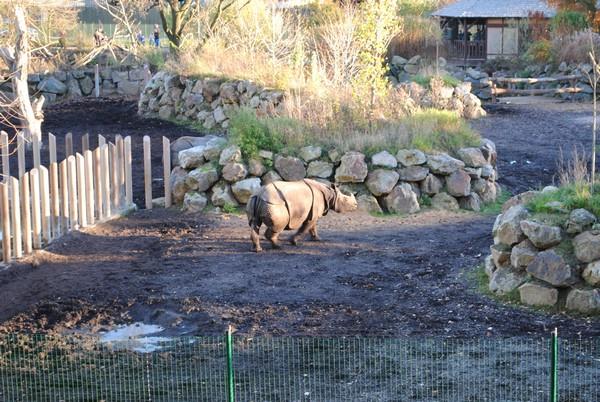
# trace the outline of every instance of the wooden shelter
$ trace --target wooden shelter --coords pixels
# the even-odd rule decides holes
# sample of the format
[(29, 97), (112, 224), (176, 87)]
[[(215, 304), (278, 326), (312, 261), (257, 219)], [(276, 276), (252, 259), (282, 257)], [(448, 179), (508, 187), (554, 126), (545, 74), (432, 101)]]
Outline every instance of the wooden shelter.
[(548, 5), (545, 0), (460, 0), (438, 10), (431, 15), (440, 19), (444, 35), (444, 45), (451, 60), (467, 64), (476, 64), (490, 58), (517, 56), (521, 47), (520, 27), (532, 15), (545, 18), (551, 18), (556, 14), (556, 10)]

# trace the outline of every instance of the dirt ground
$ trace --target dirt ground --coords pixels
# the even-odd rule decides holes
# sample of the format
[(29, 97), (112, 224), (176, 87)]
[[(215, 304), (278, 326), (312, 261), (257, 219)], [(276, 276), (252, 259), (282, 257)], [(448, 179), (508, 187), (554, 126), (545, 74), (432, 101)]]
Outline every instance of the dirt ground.
[[(232, 323), (242, 335), (294, 335), (349, 336), (354, 335), (455, 337), (512, 336), (543, 336), (557, 325), (564, 337), (600, 336), (599, 319), (571, 318), (559, 314), (504, 305), (477, 292), (471, 273), (473, 267), (481, 263), (492, 241), (490, 232), (495, 216), (466, 213), (424, 212), (413, 216), (377, 218), (365, 214), (329, 215), (320, 222), (323, 243), (304, 242), (299, 248), (289, 245), (278, 251), (268, 249), (262, 254), (249, 253), (248, 226), (243, 216), (208, 214), (183, 214), (173, 210), (138, 211), (127, 217), (65, 236), (41, 252), (0, 272), (0, 321), (4, 330), (61, 331), (68, 329), (101, 330), (117, 323), (142, 321), (166, 327), (165, 335), (220, 335)], [(586, 140), (588, 122), (582, 105), (567, 105), (543, 110), (533, 107), (497, 108), (474, 126), (498, 145), (502, 183), (512, 192), (551, 183), (559, 144), (566, 147)], [(141, 149), (141, 135), (151, 135), (157, 147), (163, 134), (171, 138), (191, 132), (168, 123), (137, 119), (133, 103), (106, 101), (70, 104), (49, 110), (46, 129), (60, 135), (71, 130), (77, 137), (83, 132), (132, 135), (140, 140), (136, 149)]]

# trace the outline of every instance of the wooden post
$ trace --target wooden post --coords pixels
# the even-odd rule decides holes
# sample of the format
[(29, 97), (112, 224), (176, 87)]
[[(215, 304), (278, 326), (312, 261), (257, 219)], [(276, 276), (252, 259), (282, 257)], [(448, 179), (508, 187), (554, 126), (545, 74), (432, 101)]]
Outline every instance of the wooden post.
[(9, 153), (9, 141), (8, 134), (4, 131), (0, 131), (0, 145), (2, 157), (1, 156), (2, 162), (2, 167), (3, 183), (10, 183), (10, 176)]
[(87, 218), (86, 185), (85, 162), (84, 156), (78, 153), (76, 154), (77, 182), (78, 205), (79, 221), (80, 227), (84, 228), (87, 227)]
[(48, 134), (49, 155), (49, 160), (50, 164), (56, 162), (57, 162), (56, 138), (52, 133), (51, 133)]
[(32, 252), (32, 238), (31, 215), (30, 192), (30, 186), (29, 173), (25, 173), (20, 180), (20, 184), (21, 202), (22, 206), (21, 210), (22, 216), (23, 242), (24, 250), (24, 254), (27, 255)]
[(151, 161), (151, 142), (149, 136), (143, 136), (144, 164), (144, 170), (145, 192), (145, 201), (146, 209), (152, 209), (152, 184)]
[(32, 207), (32, 226), (33, 248), (36, 249), (41, 249), (41, 222), (40, 199), (40, 187), (39, 172), (37, 168), (33, 168), (30, 172), (31, 197)]
[(119, 164), (119, 160), (116, 147), (112, 142), (109, 145), (110, 166), (111, 178), (111, 183), (112, 193), (111, 195), (113, 208), (118, 211), (120, 204), (119, 189), (120, 191), (119, 174), (120, 169)]
[(40, 151), (40, 139), (33, 135), (32, 142), (33, 161), (33, 165), (35, 169), (39, 168), (41, 163), (40, 158), (41, 160)]
[(97, 99), (100, 95), (100, 79), (99, 66), (97, 63), (95, 66), (94, 83), (95, 81), (95, 96)]
[(104, 218), (103, 209), (103, 196), (102, 189), (103, 191), (102, 168), (102, 157), (101, 153), (102, 151), (100, 147), (99, 147), (94, 150), (93, 154), (94, 178), (95, 202), (95, 206), (97, 211), (97, 215), (98, 220), (102, 220)]
[(79, 228), (79, 219), (77, 197), (77, 173), (76, 160), (75, 156), (72, 155), (67, 158), (68, 174), (68, 179), (69, 183), (68, 187), (69, 197), (69, 214), (70, 226), (72, 230), (75, 229), (75, 230)]
[(11, 215), (12, 222), (13, 244), (13, 249), (15, 258), (20, 258), (23, 256), (22, 241), (21, 221), (20, 198), (20, 189), (19, 180), (11, 176), (12, 198), (11, 203), (12, 203), (11, 207), (12, 217)]
[(165, 208), (169, 208), (172, 205), (171, 196), (170, 175), (171, 171), (171, 158), (170, 143), (169, 139), (163, 136), (163, 159), (164, 181), (164, 186)]
[(115, 140), (116, 152), (118, 165), (117, 176), (119, 196), (119, 202), (120, 200), (119, 206), (122, 206), (125, 200), (124, 197), (124, 190), (123, 192), (125, 178), (124, 159), (124, 150), (123, 137), (120, 135), (116, 135)]
[(49, 171), (50, 199), (52, 239), (60, 237), (60, 203), (59, 182), (58, 165), (56, 161), (50, 163)]
[(94, 205), (95, 201), (94, 196), (94, 167), (93, 169), (94, 161), (93, 155), (90, 150), (86, 150), (84, 154), (85, 164), (85, 181), (87, 208), (87, 218), (88, 224), (92, 225), (95, 224), (95, 212)]
[(22, 132), (20, 132), (17, 136), (17, 146), (18, 166), (18, 170), (19, 180), (25, 173), (25, 143)]
[(0, 218), (2, 221), (2, 244), (3, 260), (5, 263), (9, 263), (11, 259), (11, 233), (9, 201), (8, 183), (0, 183)]
[(65, 136), (65, 159), (66, 159), (74, 154), (73, 143), (72, 133), (68, 132)]
[(102, 146), (102, 164), (101, 168), (102, 174), (102, 185), (103, 187), (102, 192), (103, 196), (104, 218), (106, 219), (112, 217), (111, 208), (110, 190), (109, 153), (109, 148), (106, 144)]
[(98, 135), (98, 147), (102, 147), (106, 144), (106, 140), (104, 136), (100, 135)]
[(82, 154), (83, 156), (88, 149), (89, 151), (89, 135), (87, 132), (82, 138)]
[(48, 245), (51, 241), (51, 213), (49, 187), (49, 173), (47, 168), (41, 165), (39, 169), (40, 183), (41, 213), (42, 233), (43, 245)]
[(131, 141), (131, 137), (129, 136), (124, 139), (124, 154), (125, 176), (125, 188), (127, 208), (133, 204), (132, 187), (132, 164)]
[(69, 217), (70, 213), (69, 204), (69, 189), (68, 166), (68, 160), (66, 159), (60, 163), (60, 175), (61, 213), (61, 221), (60, 225), (62, 234), (66, 234), (69, 230)]

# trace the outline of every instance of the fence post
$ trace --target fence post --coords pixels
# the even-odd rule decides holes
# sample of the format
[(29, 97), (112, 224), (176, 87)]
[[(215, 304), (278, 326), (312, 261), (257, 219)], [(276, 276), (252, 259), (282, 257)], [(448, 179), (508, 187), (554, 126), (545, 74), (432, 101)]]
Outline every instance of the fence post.
[(32, 137), (32, 142), (33, 162), (34, 167), (35, 169), (39, 169), (40, 163), (41, 165), (40, 148), (40, 140), (37, 135)]
[(56, 142), (56, 138), (52, 133), (48, 133), (48, 137), (49, 155), (49, 161), (50, 163), (57, 162)]
[(88, 208), (86, 200), (86, 186), (85, 161), (83, 156), (79, 152), (76, 155), (77, 183), (78, 205), (78, 210), (80, 227), (83, 228), (87, 227), (87, 208)]
[(69, 230), (69, 190), (68, 167), (68, 160), (66, 159), (60, 163), (60, 174), (61, 208), (61, 233), (66, 234)]
[(94, 176), (93, 161), (93, 155), (90, 150), (86, 150), (84, 154), (85, 166), (85, 174), (87, 210), (87, 219), (89, 224), (92, 225), (95, 223), (94, 208), (95, 199), (94, 198), (94, 185), (93, 180)]
[(144, 171), (145, 193), (145, 203), (146, 209), (152, 209), (152, 183), (151, 160), (151, 142), (149, 136), (143, 136), (144, 162)]
[(18, 170), (19, 180), (25, 173), (25, 145), (22, 131), (17, 134), (17, 150), (18, 166)]
[(30, 191), (30, 186), (29, 173), (24, 173), (20, 180), (21, 200), (22, 206), (21, 210), (22, 214), (22, 227), (24, 236), (23, 238), (24, 252), (26, 255), (32, 253), (32, 241), (31, 218)]
[(35, 249), (41, 249), (41, 223), (40, 200), (40, 188), (39, 171), (37, 168), (33, 168), (29, 173), (30, 175), (31, 194), (32, 206), (32, 225), (33, 247)]
[(550, 350), (551, 352), (550, 361), (551, 365), (550, 382), (550, 402), (558, 402), (558, 331), (556, 327), (551, 334), (551, 346)]
[(124, 196), (124, 184), (125, 180), (124, 165), (124, 150), (123, 137), (120, 135), (116, 135), (115, 138), (116, 153), (117, 161), (117, 179), (118, 187), (117, 193), (119, 201), (119, 207), (122, 207), (125, 201)]
[(111, 211), (110, 186), (110, 176), (109, 153), (109, 149), (108, 145), (104, 144), (101, 150), (101, 158), (102, 190), (103, 197), (104, 217), (106, 219), (110, 218), (112, 214)]
[(10, 176), (9, 153), (9, 147), (8, 134), (4, 131), (0, 131), (0, 145), (2, 156), (2, 169), (3, 179), (2, 181), (6, 183), (10, 183)]
[(109, 142), (110, 168), (111, 176), (112, 200), (114, 210), (119, 210), (120, 201), (119, 192), (119, 166), (117, 148), (115, 144)]
[(15, 258), (20, 258), (23, 256), (22, 249), (22, 239), (21, 222), (20, 199), (20, 191), (19, 180), (11, 176), (12, 198), (11, 202), (12, 212), (12, 219), (13, 245), (14, 254)]
[(227, 370), (227, 386), (228, 402), (235, 402), (235, 384), (234, 379), (233, 356), (233, 343), (232, 328), (229, 324), (225, 337), (226, 348)]
[(51, 240), (51, 221), (49, 189), (49, 176), (48, 169), (41, 165), (39, 169), (40, 187), (41, 209), (42, 236), (43, 244), (48, 245)]
[(165, 204), (165, 208), (169, 208), (172, 204), (171, 197), (170, 175), (171, 171), (171, 160), (170, 143), (169, 139), (163, 136), (163, 159), (164, 181), (164, 190)]
[(102, 151), (100, 146), (93, 151), (94, 181), (95, 201), (95, 205), (97, 212), (97, 216), (98, 220), (102, 220), (104, 216), (103, 213), (103, 198), (102, 191), (103, 187), (102, 183), (102, 171), (101, 173), (102, 165)]
[(73, 145), (73, 136), (70, 132), (65, 135), (65, 159), (67, 159), (74, 154)]
[(8, 183), (0, 183), (0, 215), (2, 222), (2, 244), (3, 260), (5, 263), (9, 263), (11, 259), (11, 235), (9, 203), (9, 198)]
[(94, 77), (95, 87), (95, 96), (97, 99), (100, 95), (100, 79), (99, 66), (97, 63), (95, 66), (95, 73)]
[(68, 175), (68, 179), (69, 183), (68, 187), (69, 199), (69, 211), (70, 225), (71, 229), (78, 229), (79, 216), (78, 212), (77, 193), (77, 174), (76, 161), (75, 157), (72, 155), (67, 158)]
[(132, 164), (131, 141), (131, 137), (129, 136), (124, 139), (124, 148), (125, 186), (126, 202), (128, 208), (133, 204), (132, 187)]
[(49, 167), (50, 183), (50, 202), (51, 214), (52, 238), (58, 238), (60, 235), (60, 199), (59, 186), (58, 165), (56, 161), (50, 163)]
[(89, 150), (89, 135), (87, 132), (82, 138), (82, 154), (85, 154), (85, 151)]

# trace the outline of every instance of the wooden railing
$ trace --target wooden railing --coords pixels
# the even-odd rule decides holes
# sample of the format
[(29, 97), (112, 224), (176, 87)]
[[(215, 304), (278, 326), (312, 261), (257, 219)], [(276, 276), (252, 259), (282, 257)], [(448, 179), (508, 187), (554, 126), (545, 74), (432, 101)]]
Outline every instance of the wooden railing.
[(480, 40), (476, 41), (452, 40), (448, 40), (444, 42), (449, 53), (449, 57), (455, 59), (481, 60), (486, 60), (486, 42)]
[[(577, 82), (584, 77), (580, 75), (566, 75), (564, 76), (533, 78), (521, 78), (499, 77), (490, 78), (489, 81), (491, 87), (492, 101), (494, 102), (498, 96), (509, 95), (519, 95), (532, 96), (567, 93), (575, 93), (582, 92), (581, 88), (576, 87)], [(560, 88), (534, 88), (530, 89), (518, 88), (516, 86), (540, 84), (555, 84), (560, 82), (569, 82), (571, 86)], [(498, 87), (502, 85), (506, 87)]]

